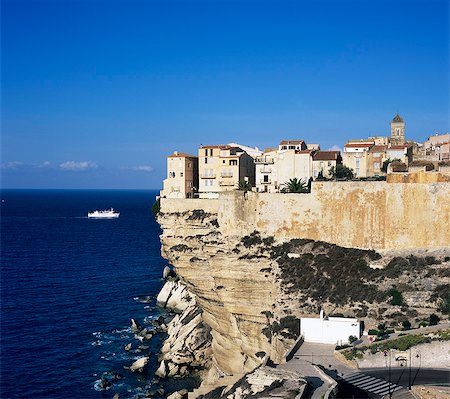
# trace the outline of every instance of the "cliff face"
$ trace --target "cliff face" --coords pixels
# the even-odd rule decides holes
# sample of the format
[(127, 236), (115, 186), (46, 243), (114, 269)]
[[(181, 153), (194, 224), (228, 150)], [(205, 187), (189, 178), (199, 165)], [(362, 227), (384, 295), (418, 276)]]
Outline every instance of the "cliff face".
[(270, 268), (271, 260), (256, 258), (252, 259), (242, 258), (242, 254), (236, 249), (240, 244), (240, 237), (223, 237), (217, 222), (217, 214), (196, 210), (184, 213), (163, 213), (157, 218), (163, 230), (161, 237), (163, 256), (175, 267), (177, 275), (181, 277), (188, 288), (195, 295), (197, 304), (203, 311), (203, 320), (211, 327), (213, 359), (219, 370), (227, 374), (248, 372), (260, 364), (265, 352), (277, 357), (267, 339), (260, 331), (267, 326), (267, 318), (264, 312), (271, 311), (278, 294), (278, 284), (273, 274), (266, 272)]
[[(365, 318), (367, 327), (373, 326), (382, 320), (395, 326), (407, 319), (414, 325), (435, 311), (450, 281), (449, 275), (448, 248), (437, 252), (438, 258), (382, 256), (374, 251), (343, 248), (326, 242), (312, 241), (328, 233), (331, 241), (360, 240), (359, 248), (386, 247), (388, 231), (401, 223), (395, 220), (388, 227), (386, 217), (378, 218), (386, 204), (386, 196), (401, 195), (412, 196), (408, 188), (397, 188), (394, 193), (383, 193), (379, 186), (369, 189), (373, 193), (364, 198), (360, 185), (351, 196), (344, 195), (361, 213), (364, 203), (371, 212), (363, 218), (377, 235), (372, 241), (356, 238), (356, 232), (347, 231), (350, 227), (334, 223), (332, 231), (318, 233), (320, 226), (330, 225), (317, 212), (324, 210), (323, 205), (311, 204), (306, 208), (307, 195), (286, 196), (258, 195), (250, 192), (245, 198), (243, 193), (229, 193), (221, 200), (162, 200), (158, 221), (162, 228), (162, 254), (172, 265), (201, 310), (204, 323), (211, 329), (211, 380), (222, 374), (241, 374), (252, 370), (268, 356), (278, 363), (298, 336), (298, 318), (304, 315), (316, 314), (322, 305), (326, 311)], [(426, 207), (441, 208), (445, 213), (429, 216), (434, 228), (433, 237), (420, 241), (434, 248), (444, 240), (449, 231), (441, 229), (439, 218), (448, 219), (448, 204), (443, 204), (442, 199), (448, 188), (425, 187), (421, 195), (425, 197), (436, 195)], [(334, 218), (345, 224), (345, 215), (358, 226), (358, 214), (350, 215), (351, 203), (339, 209), (325, 191), (330, 189), (319, 187), (314, 195), (330, 207), (327, 212), (344, 212)], [(408, 209), (408, 226), (422, 221), (421, 209), (416, 211), (417, 216)], [(393, 288), (403, 295), (402, 303), (393, 304)], [(428, 227), (415, 226), (422, 231), (416, 237), (428, 232)], [(406, 215), (397, 202), (391, 207)], [(406, 230), (398, 235), (403, 241)], [(310, 221), (314, 219), (318, 221), (315, 227)]]

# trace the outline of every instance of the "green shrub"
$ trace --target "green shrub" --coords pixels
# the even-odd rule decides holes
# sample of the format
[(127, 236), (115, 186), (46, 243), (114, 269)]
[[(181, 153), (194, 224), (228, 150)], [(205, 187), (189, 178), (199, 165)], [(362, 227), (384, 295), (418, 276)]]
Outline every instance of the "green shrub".
[(350, 335), (348, 339), (348, 341), (351, 343), (349, 344), (353, 344), (356, 340), (357, 342), (357, 337), (352, 335)]
[(438, 324), (440, 320), (439, 316), (435, 315), (437, 314), (434, 314), (434, 313), (429, 316), (429, 325), (431, 326), (436, 325)]
[(388, 295), (392, 296), (391, 297), (390, 305), (400, 306), (404, 304), (404, 302), (402, 294), (396, 288), (392, 288), (388, 291)]
[(411, 323), (407, 320), (405, 320), (402, 322), (403, 330), (410, 330), (411, 328)]
[(153, 204), (151, 208), (151, 210), (155, 218), (160, 212), (160, 208), (161, 210), (160, 203), (160, 198), (158, 198)]

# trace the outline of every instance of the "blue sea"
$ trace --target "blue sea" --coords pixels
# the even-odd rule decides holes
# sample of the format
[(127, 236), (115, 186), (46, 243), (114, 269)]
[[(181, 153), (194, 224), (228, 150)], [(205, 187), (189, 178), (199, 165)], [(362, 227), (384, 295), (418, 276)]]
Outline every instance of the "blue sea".
[[(123, 398), (141, 398), (149, 388), (155, 389), (163, 385), (166, 391), (175, 389), (184, 384), (152, 381), (157, 364), (156, 354), (163, 338), (161, 334), (144, 343), (149, 349), (139, 351), (138, 346), (143, 344), (135, 339), (130, 329), (130, 319), (134, 318), (145, 324), (165, 313), (155, 307), (155, 297), (163, 284), (161, 277), (166, 262), (160, 256), (160, 229), (151, 212), (157, 191), (83, 190), (1, 190), (1, 398), (112, 398), (116, 392)], [(138, 358), (151, 353), (151, 364), (147, 375), (134, 374), (125, 368)], [(120, 218), (112, 220), (93, 220), (87, 218), (87, 211), (107, 209), (111, 207), (120, 212)], [(106, 390), (100, 389), (99, 382), (102, 376), (113, 384)], [(129, 352), (124, 350), (124, 346), (131, 341), (133, 349)]]

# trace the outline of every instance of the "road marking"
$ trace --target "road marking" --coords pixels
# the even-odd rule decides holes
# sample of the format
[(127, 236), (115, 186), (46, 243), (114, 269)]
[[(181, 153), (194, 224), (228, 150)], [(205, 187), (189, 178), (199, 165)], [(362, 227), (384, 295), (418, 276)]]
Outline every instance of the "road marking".
[(387, 381), (380, 379), (361, 373), (356, 372), (345, 375), (344, 374), (341, 378), (348, 383), (357, 387), (363, 390), (380, 395), (384, 395), (390, 392), (394, 392), (403, 388), (402, 386), (399, 386), (393, 383), (388, 383)]

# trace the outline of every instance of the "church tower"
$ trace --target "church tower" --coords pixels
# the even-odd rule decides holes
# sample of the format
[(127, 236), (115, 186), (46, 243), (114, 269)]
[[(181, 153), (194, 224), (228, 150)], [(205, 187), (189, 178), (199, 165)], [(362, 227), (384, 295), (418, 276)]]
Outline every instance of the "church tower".
[(397, 113), (396, 115), (391, 122), (391, 137), (390, 141), (392, 145), (403, 145), (405, 142), (405, 123), (403, 119)]

